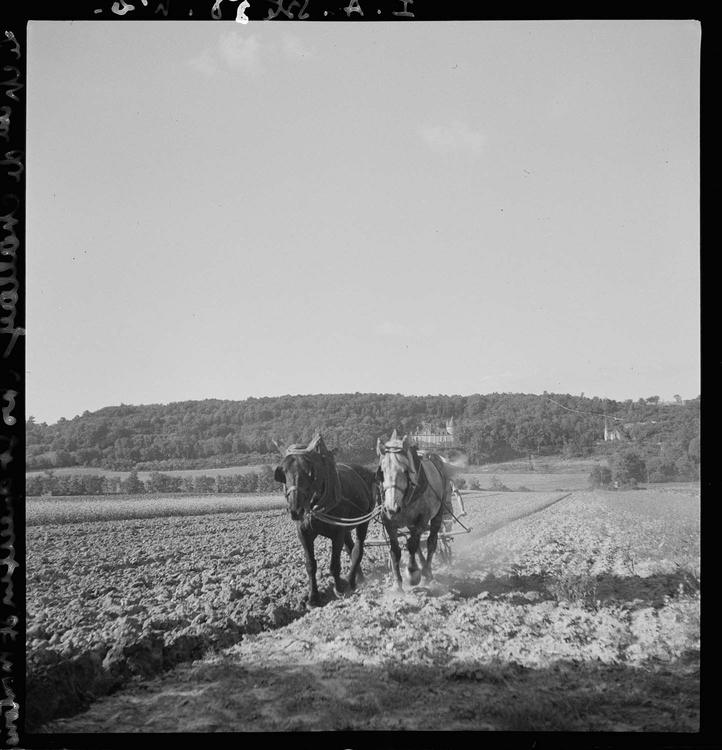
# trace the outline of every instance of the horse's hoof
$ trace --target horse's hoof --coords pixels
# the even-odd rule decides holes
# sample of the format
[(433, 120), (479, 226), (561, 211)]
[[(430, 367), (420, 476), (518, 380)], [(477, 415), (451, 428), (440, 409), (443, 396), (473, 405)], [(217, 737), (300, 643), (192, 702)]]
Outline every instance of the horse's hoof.
[(349, 585), (342, 578), (336, 583), (334, 585), (333, 590), (335, 595), (340, 598), (344, 596), (349, 590)]
[(321, 606), (320, 598), (316, 597), (306, 599), (306, 608), (311, 609), (316, 608)]

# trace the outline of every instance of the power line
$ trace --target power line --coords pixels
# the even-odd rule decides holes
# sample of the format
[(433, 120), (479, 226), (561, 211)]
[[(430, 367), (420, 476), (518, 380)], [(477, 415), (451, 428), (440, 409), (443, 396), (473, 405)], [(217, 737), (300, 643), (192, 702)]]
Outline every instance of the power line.
[(617, 421), (624, 421), (623, 419), (618, 417), (610, 416), (604, 413), (585, 411), (568, 407), (554, 400), (547, 396), (544, 396), (547, 400), (568, 411), (586, 415), (596, 416)]

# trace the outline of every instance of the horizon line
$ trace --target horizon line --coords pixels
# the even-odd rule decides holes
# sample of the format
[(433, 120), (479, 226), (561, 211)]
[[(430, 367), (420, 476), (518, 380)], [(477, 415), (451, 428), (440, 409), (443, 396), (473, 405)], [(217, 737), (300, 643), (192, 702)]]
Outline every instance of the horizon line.
[[(237, 403), (254, 400), (327, 396), (331, 397), (356, 396), (386, 396), (408, 398), (469, 398), (473, 396), (511, 395), (530, 396), (563, 396), (621, 403), (645, 401), (656, 397), (660, 405), (675, 405), (678, 401), (665, 399), (656, 394), (645, 397), (628, 397), (623, 399), (604, 396), (588, 395), (583, 391), (578, 394), (545, 390), (540, 393), (521, 391), (493, 391), (485, 393), (475, 392), (466, 394), (454, 393), (439, 393), (409, 394), (394, 392), (359, 391), (349, 392), (288, 393), (275, 395), (249, 396), (242, 398), (224, 398), (214, 397), (179, 399), (166, 402), (132, 403), (122, 402), (103, 406), (93, 410), (87, 409), (70, 417), (60, 416), (52, 422), (40, 420), (33, 414), (27, 414), (26, 424), (32, 419), (35, 424), (44, 424), (48, 426), (81, 418), (87, 414), (92, 415), (104, 410), (125, 407), (137, 408), (150, 407), (167, 407), (175, 404), (192, 403), (201, 403), (205, 401), (213, 401)], [(690, 398), (680, 396), (682, 404), (701, 398), (701, 392)]]

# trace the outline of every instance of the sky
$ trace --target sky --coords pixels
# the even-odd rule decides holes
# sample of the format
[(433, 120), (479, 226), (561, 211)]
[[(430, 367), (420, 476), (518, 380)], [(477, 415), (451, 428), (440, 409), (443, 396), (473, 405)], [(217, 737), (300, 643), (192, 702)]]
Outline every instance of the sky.
[(235, 399), (290, 394), (371, 392), (415, 395), (545, 391), (617, 399), (695, 397), (700, 393), (699, 206), (699, 24), (692, 21), (605, 21), (338, 23), (132, 22), (30, 22), (28, 29), (27, 226), (27, 414), (48, 423), (111, 405), (162, 403), (205, 398)]

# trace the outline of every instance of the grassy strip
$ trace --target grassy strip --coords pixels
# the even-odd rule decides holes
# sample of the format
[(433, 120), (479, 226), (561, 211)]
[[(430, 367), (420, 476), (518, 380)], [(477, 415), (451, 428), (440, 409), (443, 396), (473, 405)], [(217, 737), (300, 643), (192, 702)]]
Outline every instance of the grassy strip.
[(28, 526), (47, 524), (69, 524), (85, 522), (108, 521), (202, 515), (286, 509), (285, 500), (278, 495), (246, 496), (231, 495), (227, 496), (209, 495), (205, 496), (171, 495), (142, 495), (138, 496), (95, 496), (48, 498), (29, 498), (26, 507), (26, 522)]

